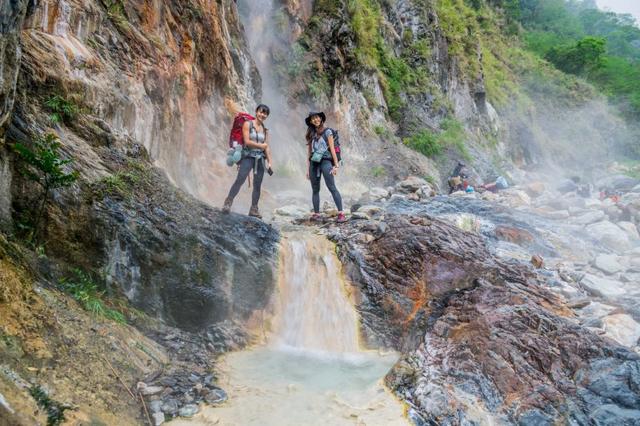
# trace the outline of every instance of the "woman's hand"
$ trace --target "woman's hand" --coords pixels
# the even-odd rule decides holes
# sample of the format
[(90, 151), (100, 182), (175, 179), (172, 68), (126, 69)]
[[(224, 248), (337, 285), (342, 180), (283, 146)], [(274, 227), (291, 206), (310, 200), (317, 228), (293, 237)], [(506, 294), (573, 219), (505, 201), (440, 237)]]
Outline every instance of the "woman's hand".
[(336, 165), (335, 167), (334, 165), (331, 171), (331, 174), (334, 176), (336, 176), (339, 168), (340, 167)]
[(307, 169), (306, 174), (306, 179), (309, 180), (310, 180), (310, 171), (311, 170)]

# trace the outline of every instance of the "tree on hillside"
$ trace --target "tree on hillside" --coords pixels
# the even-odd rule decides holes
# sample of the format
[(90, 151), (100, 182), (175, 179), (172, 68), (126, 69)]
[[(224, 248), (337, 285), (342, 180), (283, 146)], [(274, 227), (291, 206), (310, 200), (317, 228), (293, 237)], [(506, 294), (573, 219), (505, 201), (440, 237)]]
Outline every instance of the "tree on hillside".
[(599, 69), (602, 65), (604, 55), (606, 51), (606, 39), (599, 37), (586, 36), (573, 45), (553, 47), (544, 57), (555, 65), (559, 69), (565, 72), (577, 75), (585, 74), (585, 73)]

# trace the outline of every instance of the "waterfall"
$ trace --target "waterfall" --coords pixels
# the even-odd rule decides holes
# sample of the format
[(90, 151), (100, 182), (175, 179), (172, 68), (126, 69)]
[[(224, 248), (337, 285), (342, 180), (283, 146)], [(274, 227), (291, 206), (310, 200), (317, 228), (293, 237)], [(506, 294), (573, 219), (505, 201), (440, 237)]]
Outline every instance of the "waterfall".
[(334, 246), (323, 236), (307, 234), (287, 236), (283, 241), (280, 257), (279, 294), (276, 302), (274, 335), (271, 342), (278, 346), (304, 350), (337, 353), (353, 353), (358, 351), (358, 323), (357, 314), (350, 299), (342, 276), (341, 265), (335, 254)]
[[(255, 99), (255, 103), (265, 103), (271, 108), (271, 114), (266, 124), (270, 131), (270, 143), (273, 149), (277, 182), (272, 179), (266, 179), (266, 189), (273, 188), (273, 196), (278, 197), (282, 191), (277, 190), (285, 185), (290, 189), (299, 191), (306, 196), (308, 189), (307, 183), (303, 180), (306, 170), (306, 150), (304, 137), (306, 129), (304, 121), (306, 111), (300, 111), (290, 107), (285, 90), (279, 86), (274, 70), (276, 69), (276, 57), (289, 51), (291, 41), (282, 22), (286, 15), (284, 6), (273, 0), (239, 0), (239, 11), (242, 17), (249, 49), (262, 78), (262, 99)], [(280, 61), (286, 60), (280, 57)]]
[(396, 353), (382, 354), (376, 351), (361, 351), (358, 346), (358, 318), (341, 271), (341, 264), (335, 253), (335, 246), (323, 236), (296, 229), (286, 233), (281, 242), (279, 269), (279, 292), (274, 303), (272, 331), (268, 345), (230, 353), (217, 361), (217, 373), (229, 394), (229, 402), (208, 408), (192, 419), (171, 421), (178, 426), (208, 425), (212, 424), (270, 426), (293, 425), (320, 425), (347, 426), (355, 425), (406, 426), (405, 408), (383, 385), (381, 380), (398, 358)]

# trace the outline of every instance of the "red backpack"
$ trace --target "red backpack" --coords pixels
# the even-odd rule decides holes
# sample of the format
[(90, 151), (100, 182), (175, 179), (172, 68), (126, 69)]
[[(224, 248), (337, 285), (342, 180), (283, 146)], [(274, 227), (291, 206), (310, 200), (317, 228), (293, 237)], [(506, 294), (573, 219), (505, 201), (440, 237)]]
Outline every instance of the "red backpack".
[(235, 116), (231, 130), (229, 140), (229, 147), (233, 148), (235, 141), (239, 146), (244, 144), (242, 129), (243, 125), (246, 121), (256, 119), (251, 115), (247, 113), (241, 112)]

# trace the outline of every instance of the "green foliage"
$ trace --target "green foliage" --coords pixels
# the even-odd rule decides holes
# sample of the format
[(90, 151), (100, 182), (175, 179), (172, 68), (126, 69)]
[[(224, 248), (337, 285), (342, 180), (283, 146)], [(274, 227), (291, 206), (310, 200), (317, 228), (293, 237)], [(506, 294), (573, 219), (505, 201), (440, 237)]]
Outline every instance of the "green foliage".
[(380, 36), (379, 31), (381, 19), (381, 14), (379, 6), (375, 0), (349, 0), (347, 6), (348, 11), (351, 18), (351, 25), (356, 38), (356, 57), (359, 63), (366, 67), (374, 69), (377, 67), (378, 63), (376, 47)]
[(74, 120), (79, 112), (79, 107), (71, 100), (59, 95), (55, 95), (45, 100), (45, 105), (51, 113), (50, 120), (55, 124), (62, 122), (69, 124)]
[(69, 186), (73, 184), (78, 178), (78, 171), (64, 172), (65, 166), (72, 162), (72, 159), (62, 159), (59, 150), (61, 145), (57, 136), (53, 133), (47, 133), (44, 137), (35, 141), (33, 149), (26, 146), (20, 143), (13, 144), (13, 149), (26, 164), (28, 166), (23, 170), (23, 174), (31, 180), (39, 184), (46, 191)]
[(403, 140), (404, 144), (418, 152), (430, 158), (439, 155), (443, 152), (443, 147), (435, 134), (428, 130), (424, 129), (410, 137)]
[(575, 45), (552, 47), (544, 57), (555, 65), (559, 69), (567, 73), (579, 75), (587, 72), (596, 70), (601, 67), (606, 49), (606, 41), (604, 38), (588, 36), (578, 41)]
[(44, 215), (46, 205), (50, 198), (51, 191), (71, 186), (77, 181), (79, 174), (76, 170), (66, 171), (67, 167), (73, 160), (69, 159), (62, 159), (59, 149), (61, 145), (57, 136), (53, 133), (48, 133), (43, 137), (34, 141), (34, 148), (28, 147), (20, 143), (14, 143), (12, 147), (24, 164), (20, 171), (23, 175), (40, 186), (42, 191), (38, 209), (31, 212), (33, 216), (29, 221), (32, 227), (27, 238), (28, 242), (33, 243), (37, 237), (40, 223)]
[(142, 163), (135, 161), (129, 161), (124, 168), (111, 175), (107, 176), (100, 180), (92, 184), (92, 190), (94, 197), (101, 200), (107, 196), (118, 197), (127, 200), (133, 199), (135, 191), (150, 185), (150, 170), (148, 166)]
[(35, 400), (38, 406), (46, 411), (47, 415), (47, 426), (57, 426), (63, 423), (65, 419), (64, 411), (70, 409), (70, 407), (52, 400), (44, 389), (38, 385), (32, 385), (29, 389), (29, 393)]
[(386, 170), (383, 166), (379, 165), (375, 166), (370, 169), (371, 176), (375, 178), (380, 178), (386, 176)]
[(520, 0), (519, 5), (520, 13), (518, 19), (527, 31), (524, 36), (528, 48), (537, 54), (547, 59), (563, 71), (584, 76), (588, 81), (594, 84), (620, 106), (628, 119), (637, 120), (640, 116), (640, 82), (637, 78), (640, 73), (640, 31), (632, 16), (597, 10), (590, 2), (567, 0)]
[(124, 0), (106, 0), (107, 14), (108, 16), (113, 22), (117, 26), (122, 28), (128, 26), (127, 16), (123, 1)]
[(106, 318), (122, 324), (126, 324), (126, 319), (122, 313), (116, 310), (108, 308), (101, 299), (104, 295), (104, 292), (100, 291), (97, 285), (89, 275), (78, 269), (73, 269), (74, 276), (70, 278), (63, 278), (59, 281), (59, 285), (62, 290), (68, 293), (86, 310), (96, 316)]
[(425, 175), (424, 178), (429, 184), (434, 185), (436, 184), (436, 179), (431, 175)]
[(462, 123), (452, 118), (447, 118), (440, 124), (443, 131), (439, 136), (439, 141), (441, 145), (454, 147), (457, 151), (465, 160), (470, 161), (471, 157), (465, 145), (466, 133)]
[(479, 16), (477, 11), (470, 7), (462, 0), (438, 0), (435, 2), (440, 24), (447, 37), (449, 44), (449, 53), (459, 59), (463, 70), (469, 76), (475, 79), (480, 73), (480, 68), (477, 59), (476, 61), (478, 49), (480, 45), (480, 37), (481, 30), (479, 24)]
[(421, 130), (410, 137), (403, 140), (404, 144), (426, 156), (432, 158), (437, 156), (443, 153), (445, 149), (450, 148), (455, 149), (458, 154), (468, 161), (471, 159), (465, 144), (466, 133), (462, 124), (458, 121), (451, 118), (446, 118), (441, 124), (442, 131), (439, 134), (426, 129)]

